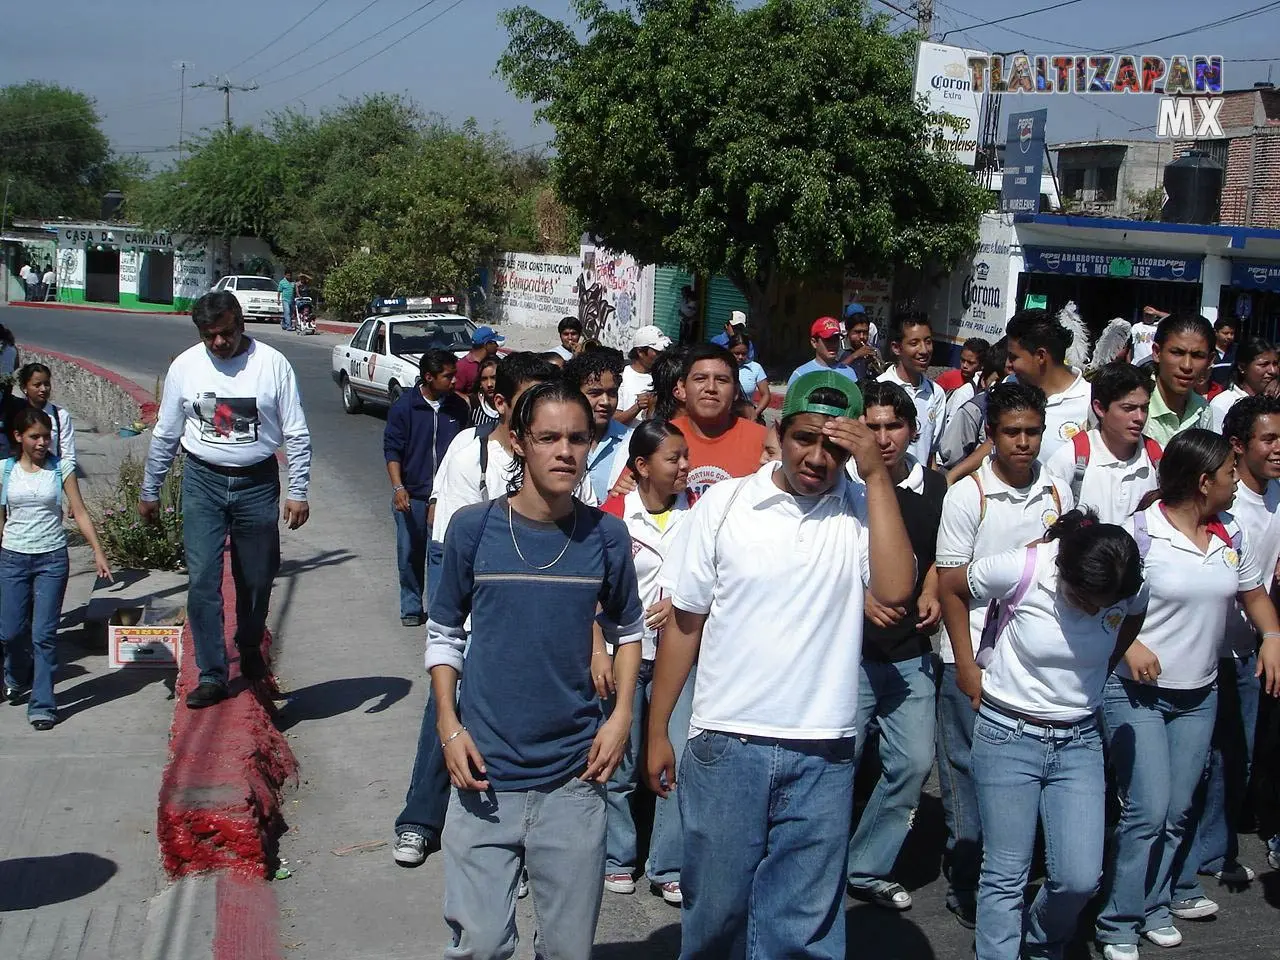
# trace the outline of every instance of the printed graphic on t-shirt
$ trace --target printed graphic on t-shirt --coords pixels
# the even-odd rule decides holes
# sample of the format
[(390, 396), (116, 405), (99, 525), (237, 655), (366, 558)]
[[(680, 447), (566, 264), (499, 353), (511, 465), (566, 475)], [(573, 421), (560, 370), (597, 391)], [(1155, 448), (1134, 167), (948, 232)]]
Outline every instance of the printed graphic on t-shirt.
[(1240, 560), (1239, 555), (1235, 549), (1231, 547), (1227, 547), (1223, 552), (1223, 561), (1226, 566), (1234, 570), (1239, 567)]
[(193, 410), (200, 423), (201, 440), (213, 444), (236, 445), (255, 443), (259, 438), (259, 418), (256, 397), (218, 397), (212, 393), (202, 393), (193, 402)]
[(1124, 619), (1124, 613), (1120, 608), (1116, 607), (1107, 611), (1103, 618), (1103, 623), (1109, 631), (1117, 631)]
[(1050, 507), (1042, 513), (1041, 520), (1046, 530), (1050, 529), (1056, 523), (1059, 518), (1059, 514), (1055, 508)]
[(726, 470), (718, 466), (709, 464), (692, 468), (688, 475), (687, 497), (691, 506), (713, 485), (724, 480), (731, 479), (731, 474)]

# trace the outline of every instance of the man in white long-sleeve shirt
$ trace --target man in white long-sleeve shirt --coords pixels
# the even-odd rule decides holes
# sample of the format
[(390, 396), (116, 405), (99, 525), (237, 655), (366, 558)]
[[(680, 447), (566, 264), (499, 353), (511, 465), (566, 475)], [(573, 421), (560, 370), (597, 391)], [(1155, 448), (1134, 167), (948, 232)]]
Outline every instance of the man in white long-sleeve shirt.
[(198, 686), (188, 694), (186, 702), (191, 709), (213, 705), (229, 695), (221, 588), (225, 543), (230, 534), (236, 597), (236, 643), (243, 677), (252, 682), (265, 678), (268, 672), (261, 651), (272, 583), (281, 562), (278, 523), (280, 483), (276, 452), (283, 445), (287, 454), (289, 489), (282, 516), (290, 530), (300, 527), (309, 518), (307, 495), (312, 447), (294, 372), (286, 358), (274, 348), (245, 335), (241, 308), (234, 296), (222, 290), (199, 298), (191, 313), (202, 341), (177, 357), (170, 366), (148, 456), (138, 509), (144, 520), (153, 521), (159, 514), (159, 491), (180, 445), (187, 455), (182, 483), (184, 542), (189, 578), (187, 610), (200, 674)]

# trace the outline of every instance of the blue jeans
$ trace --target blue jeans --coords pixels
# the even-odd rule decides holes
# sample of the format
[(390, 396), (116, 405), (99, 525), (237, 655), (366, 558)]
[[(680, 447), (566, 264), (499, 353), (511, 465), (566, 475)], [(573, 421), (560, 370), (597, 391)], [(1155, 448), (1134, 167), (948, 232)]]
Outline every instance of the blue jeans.
[(29, 720), (56, 719), (56, 702), (54, 694), (54, 678), (58, 665), (56, 640), (69, 573), (68, 551), (64, 547), (47, 553), (27, 554), (4, 549), (0, 551), (0, 640), (3, 644), (5, 685), (21, 689), (32, 684), (27, 712)]
[(403, 512), (391, 507), (395, 528), (401, 618), (422, 616), (425, 588), (426, 558), (430, 531), (427, 521), (428, 501), (410, 498), (410, 511)]
[[(608, 822), (607, 827), (605, 875), (631, 873), (635, 870), (637, 837), (630, 801), (637, 784), (647, 704), (651, 701), (653, 661), (643, 661), (638, 677), (630, 740), (622, 760), (607, 785)], [(653, 883), (679, 882), (683, 847), (678, 802), (672, 798), (656, 800), (646, 873)], [(678, 768), (687, 738), (696, 666), (686, 681), (667, 725)]]
[(982, 853), (982, 835), (976, 790), (970, 774), (970, 758), (976, 714), (968, 697), (957, 688), (955, 664), (943, 663), (940, 683), (937, 716), (937, 755), (941, 800), (948, 834), (943, 859), (943, 871), (948, 881), (947, 903), (950, 908), (972, 909), (975, 903)]
[(1197, 859), (1187, 840), (1195, 822), (1194, 799), (1206, 769), (1216, 713), (1217, 693), (1215, 685), (1191, 690), (1166, 689), (1113, 677), (1108, 678), (1104, 693), (1103, 717), (1112, 775), (1122, 805), (1107, 853), (1105, 902), (1097, 921), (1097, 938), (1100, 943), (1137, 944), (1142, 932), (1171, 925), (1170, 902), (1204, 895), (1196, 878)]
[(736, 960), (747, 957), (845, 959), (844, 862), (848, 834), (839, 826), (850, 822), (855, 763), (853, 738), (824, 741), (773, 741), (704, 730), (686, 744), (677, 792), (684, 826), (684, 860), (682, 872), (682, 960)]
[(397, 834), (410, 831), (422, 834), (431, 843), (438, 841), (444, 825), (449, 799), (450, 781), (436, 727), (437, 713), (429, 676), (428, 690), (410, 782), (406, 795), (405, 806), (396, 820), (395, 829)]
[(236, 647), (257, 648), (264, 638), (272, 584), (280, 566), (279, 513), (280, 485), (275, 458), (266, 459), (251, 475), (231, 477), (218, 473), (188, 456), (182, 478), (184, 545), (189, 578), (187, 610), (201, 681), (225, 685), (228, 677), (222, 590), (224, 555), (228, 535), (231, 543), (231, 565), (236, 594)]
[(454, 960), (507, 960), (517, 949), (516, 905), (521, 866), (528, 869), (535, 919), (534, 954), (558, 960), (590, 960), (603, 889), (599, 881), (603, 865), (606, 811), (603, 785), (573, 778), (563, 782), (519, 792), (452, 790), (443, 842), (445, 869), (444, 917), (452, 932), (452, 942), (443, 955)]
[(1224, 658), (1219, 661), (1218, 706), (1205, 792), (1204, 808), (1195, 832), (1197, 853), (1196, 865), (1201, 873), (1212, 874), (1237, 861), (1239, 853), (1237, 832), (1249, 785), (1259, 707), (1260, 683), (1254, 673), (1258, 660), (1255, 654), (1246, 658)]
[(426, 568), (428, 614), (430, 611), (432, 594), (434, 586), (438, 583), (443, 560), (443, 543), (432, 540), (428, 542)]
[(289, 330), (293, 328), (295, 315), (294, 310), (294, 300), (283, 300), (282, 305), (283, 311), (281, 325), (283, 330)]
[(933, 654), (888, 664), (863, 659), (860, 672), (857, 726), (857, 754), (859, 762), (871, 721), (875, 718), (880, 731), (878, 753), (882, 772), (848, 845), (847, 876), (849, 884), (870, 889), (882, 888), (890, 884), (893, 867), (910, 828), (912, 814), (933, 763), (937, 686)]
[[(1017, 960), (1021, 957), (1059, 960), (1075, 932), (1078, 917), (1099, 886), (1105, 834), (1105, 775), (1101, 736), (1094, 718), (1066, 730), (1034, 727), (1003, 716), (984, 706), (977, 718), (971, 756), (985, 843), (977, 903), (976, 952), (977, 960)], [(1047, 877), (1029, 909), (1024, 908), (1038, 825), (1043, 823)], [(1026, 946), (1023, 950), (1024, 909)]]

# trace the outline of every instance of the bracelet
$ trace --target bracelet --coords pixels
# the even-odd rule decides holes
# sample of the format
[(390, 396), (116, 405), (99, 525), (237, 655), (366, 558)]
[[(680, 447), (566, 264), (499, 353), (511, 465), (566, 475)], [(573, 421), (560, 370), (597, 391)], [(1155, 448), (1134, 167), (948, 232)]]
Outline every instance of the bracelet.
[(1280, 631), (1268, 631), (1262, 633), (1262, 639), (1265, 640), (1270, 637), (1280, 638)]
[(446, 738), (441, 741), (442, 746), (446, 746), (462, 734), (468, 729), (462, 725), (459, 729)]
[(397, 485), (393, 487), (393, 493), (406, 489), (402, 483), (401, 485)]
[(607, 651), (593, 651), (592, 658), (603, 656), (608, 656)]

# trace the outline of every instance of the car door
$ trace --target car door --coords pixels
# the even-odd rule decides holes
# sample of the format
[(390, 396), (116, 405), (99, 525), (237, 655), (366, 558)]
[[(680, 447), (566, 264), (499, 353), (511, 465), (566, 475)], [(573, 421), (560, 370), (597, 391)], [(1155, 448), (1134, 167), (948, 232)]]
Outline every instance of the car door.
[(388, 384), (394, 371), (387, 348), (389, 337), (389, 322), (379, 319), (371, 336), (366, 363), (367, 380), (372, 394), (378, 399), (386, 401), (388, 397)]
[(345, 353), (348, 377), (359, 393), (367, 394), (371, 388), (367, 377), (368, 361), (368, 349), (374, 326), (378, 322), (374, 317), (365, 321), (353, 337)]

